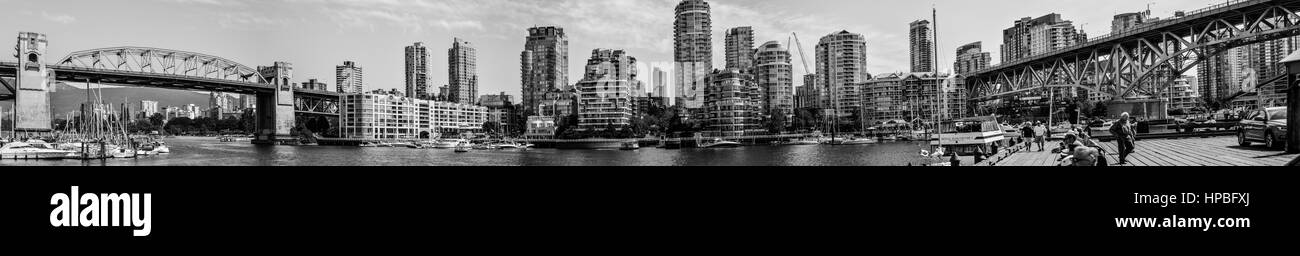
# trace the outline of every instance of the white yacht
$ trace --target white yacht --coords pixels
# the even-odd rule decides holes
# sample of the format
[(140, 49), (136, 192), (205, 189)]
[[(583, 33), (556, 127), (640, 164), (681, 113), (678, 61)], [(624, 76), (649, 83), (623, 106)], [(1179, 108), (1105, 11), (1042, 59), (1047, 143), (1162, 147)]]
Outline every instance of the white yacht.
[(716, 137), (713, 141), (702, 143), (698, 146), (701, 148), (730, 148), (741, 147), (742, 145), (741, 143), (730, 141), (726, 141)]
[(70, 157), (76, 153), (73, 151), (55, 149), (47, 143), (41, 143), (35, 144), (23, 142), (9, 142), (0, 148), (0, 157), (7, 159), (61, 159)]
[(456, 148), (459, 144), (464, 143), (468, 143), (468, 141), (463, 139), (445, 139), (441, 140), (438, 140), (432, 144), (434, 148), (446, 149), (451, 148)]

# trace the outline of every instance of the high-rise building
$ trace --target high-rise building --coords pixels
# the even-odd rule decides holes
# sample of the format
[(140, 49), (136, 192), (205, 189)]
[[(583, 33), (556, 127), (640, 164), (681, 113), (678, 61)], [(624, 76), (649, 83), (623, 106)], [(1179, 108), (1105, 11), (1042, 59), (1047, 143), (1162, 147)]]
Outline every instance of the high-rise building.
[(429, 99), (428, 85), (429, 79), (428, 72), (429, 66), (427, 49), (422, 42), (417, 42), (412, 45), (404, 48), (405, 58), (405, 81), (406, 97), (410, 98), (425, 99)]
[(449, 66), (448, 65), (449, 74), (449, 101), (464, 104), (474, 104), (477, 98), (478, 86), (478, 78), (476, 70), (476, 50), (470, 42), (458, 38), (454, 38), (453, 46), (448, 50)]
[(726, 69), (735, 69), (750, 73), (754, 65), (754, 34), (752, 27), (746, 26), (728, 29), (725, 33), (725, 51)]
[(1059, 14), (1053, 13), (1034, 19), (1026, 17), (1016, 21), (1012, 27), (1005, 30), (1004, 29), (1001, 61), (1005, 64), (1036, 55), (1082, 43), (1087, 42), (1087, 35), (1076, 29), (1071, 21), (1063, 20)]
[(158, 102), (156, 101), (145, 101), (141, 100), (141, 112), (146, 119), (158, 113), (159, 113)]
[(1114, 16), (1113, 19), (1111, 28), (1112, 34), (1118, 34), (1149, 25), (1159, 20), (1159, 17), (1150, 17), (1150, 9), (1143, 12), (1136, 12), (1119, 14)]
[[(667, 89), (668, 85), (668, 77), (667, 73), (658, 67), (654, 67), (651, 72), (651, 77), (650, 81), (652, 89), (652, 97), (662, 97), (669, 98)], [(665, 102), (664, 104), (666, 105), (669, 103)]]
[(796, 108), (819, 108), (818, 102), (819, 96), (819, 90), (817, 84), (817, 78), (816, 74), (805, 74), (803, 77), (803, 84), (796, 89), (796, 94), (795, 98)]
[(861, 34), (851, 33), (847, 31), (841, 31), (822, 37), (816, 48), (816, 70), (820, 108), (834, 111), (839, 118), (846, 118), (853, 115), (861, 105), (858, 85), (871, 78), (867, 68), (866, 44), (865, 39)]
[(674, 36), (674, 77), (677, 96), (677, 103), (688, 108), (699, 108), (703, 106), (705, 84), (704, 79), (713, 68), (712, 61), (712, 27), (710, 7), (706, 1), (700, 0), (683, 0), (675, 7)]
[(341, 65), (336, 67), (336, 86), (339, 93), (355, 94), (364, 93), (363, 80), (363, 69), (352, 61), (346, 61)]
[(932, 30), (930, 26), (931, 22), (926, 20), (918, 20), (910, 23), (909, 43), (910, 54), (911, 72), (933, 72), (935, 63), (934, 60), (934, 46)]
[(954, 64), (954, 70), (956, 74), (963, 75), (989, 67), (991, 60), (991, 54), (982, 50), (982, 42), (975, 42), (959, 47), (957, 50), (956, 60)]
[(328, 91), (328, 85), (324, 83), (319, 82), (318, 80), (313, 78), (308, 80), (307, 82), (301, 82), (299, 89), (311, 90)]
[(760, 91), (760, 101), (762, 109), (770, 116), (784, 116), (785, 126), (792, 126), (794, 108), (793, 67), (791, 63), (791, 53), (777, 41), (770, 41), (761, 45), (757, 50), (755, 70), (756, 84)]
[(1254, 72), (1250, 67), (1247, 53), (1249, 47), (1237, 47), (1226, 50), (1219, 54), (1206, 59), (1198, 68), (1197, 75), (1199, 95), (1205, 103), (1219, 102), (1241, 90), (1241, 85), (1247, 72)]
[(743, 136), (748, 133), (764, 131), (759, 123), (762, 113), (760, 87), (755, 84), (753, 75), (734, 69), (716, 71), (706, 78), (708, 84), (703, 111), (707, 113), (707, 124), (706, 133), (720, 133), (713, 136)]
[(545, 97), (546, 93), (553, 90), (564, 90), (569, 89), (568, 72), (569, 59), (568, 52), (569, 43), (563, 29), (559, 27), (534, 27), (529, 29), (529, 33), (525, 43), (525, 48), (521, 55), (522, 102), (525, 114), (538, 114), (537, 109)]
[(575, 86), (579, 92), (579, 130), (601, 130), (607, 127), (612, 126), (621, 128), (630, 124), (633, 108), (633, 100), (632, 89), (640, 86), (640, 81), (636, 79), (637, 74), (635, 58), (627, 55), (624, 50), (595, 49), (587, 63), (584, 78)]

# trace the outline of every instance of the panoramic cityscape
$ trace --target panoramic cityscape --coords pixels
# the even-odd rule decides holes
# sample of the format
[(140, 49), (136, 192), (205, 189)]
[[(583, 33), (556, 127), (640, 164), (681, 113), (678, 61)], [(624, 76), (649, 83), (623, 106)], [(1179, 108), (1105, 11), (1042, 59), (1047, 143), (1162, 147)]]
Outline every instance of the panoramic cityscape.
[[(110, 7), (96, 1), (0, 2), (20, 10), (0, 21), (0, 33), (16, 35), (14, 54), (0, 57), (0, 165), (49, 166), (226, 165), (290, 166), (294, 165), (737, 166), (1295, 166), (1300, 158), (1300, 132), (1290, 129), (1300, 98), (1300, 0), (1160, 1), (1149, 4), (1115, 0), (1096, 5), (1061, 1), (954, 1), (863, 3), (849, 0), (797, 1), (679, 0), (631, 1), (356, 1), (352, 0), (264, 1), (139, 0)], [(117, 20), (86, 13), (60, 13), (70, 6), (140, 9), (178, 16)], [(827, 6), (902, 10), (862, 20), (849, 10), (826, 11)], [(970, 5), (1024, 5), (999, 11), (997, 20), (971, 13)], [(166, 22), (192, 12), (215, 20)], [(124, 27), (132, 31), (121, 35), (105, 32)]]

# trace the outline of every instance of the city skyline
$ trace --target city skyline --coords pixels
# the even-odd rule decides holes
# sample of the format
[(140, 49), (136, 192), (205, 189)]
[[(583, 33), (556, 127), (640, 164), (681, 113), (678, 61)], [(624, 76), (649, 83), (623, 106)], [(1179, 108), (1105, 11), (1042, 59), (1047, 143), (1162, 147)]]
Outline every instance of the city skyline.
[[(644, 63), (671, 61), (673, 9), (678, 0), (640, 1), (482, 1), (473, 2), (411, 1), (286, 0), (257, 2), (258, 10), (251, 1), (151, 0), (128, 3), (75, 3), (87, 8), (61, 8), (75, 1), (0, 1), (15, 8), (17, 14), (0, 18), (0, 32), (28, 31), (46, 33), (51, 37), (50, 54), (60, 57), (73, 51), (116, 46), (146, 46), (200, 52), (225, 57), (249, 66), (268, 65), (278, 60), (295, 64), (295, 84), (313, 78), (323, 81), (332, 81), (336, 64), (351, 60), (371, 71), (365, 82), (366, 90), (405, 88), (402, 48), (414, 42), (434, 42), (435, 50), (456, 36), (475, 43), (479, 51), (479, 94), (495, 94), (501, 92), (520, 98), (519, 52), (531, 26), (556, 26), (568, 29), (572, 52), (583, 53), (596, 48), (625, 49)], [(724, 40), (725, 27), (753, 26), (756, 42), (783, 41), (793, 32), (801, 33), (805, 50), (811, 50), (819, 37), (842, 30), (863, 34), (867, 39), (868, 71), (875, 74), (908, 70), (907, 22), (929, 18), (931, 5), (939, 10), (939, 70), (949, 72), (957, 46), (981, 40), (992, 55), (1001, 55), (994, 45), (1001, 45), (1001, 30), (1011, 26), (1016, 19), (1058, 13), (1093, 37), (1109, 33), (1111, 20), (1116, 14), (1146, 10), (1146, 4), (1121, 1), (1098, 1), (1063, 3), (1036, 1), (1014, 4), (1014, 10), (986, 13), (976, 20), (959, 11), (973, 6), (1006, 5), (1012, 1), (959, 1), (863, 3), (852, 1), (823, 0), (812, 6), (786, 1), (708, 1), (712, 8), (714, 69), (725, 63)], [(1218, 2), (1214, 1), (1163, 1), (1151, 6), (1153, 17), (1168, 17), (1176, 10), (1195, 10)], [(126, 10), (160, 13), (166, 24), (147, 19), (114, 20), (107, 12)], [(447, 69), (445, 52), (430, 51), (430, 70)], [(430, 87), (448, 84), (448, 77), (432, 71)], [(569, 77), (581, 77), (583, 69), (569, 68)], [(794, 65), (795, 78), (806, 74), (801, 65)], [(157, 29), (102, 29), (106, 27), (148, 27)], [(826, 5), (847, 6), (827, 11), (815, 7)], [(886, 6), (891, 8), (850, 8)]]

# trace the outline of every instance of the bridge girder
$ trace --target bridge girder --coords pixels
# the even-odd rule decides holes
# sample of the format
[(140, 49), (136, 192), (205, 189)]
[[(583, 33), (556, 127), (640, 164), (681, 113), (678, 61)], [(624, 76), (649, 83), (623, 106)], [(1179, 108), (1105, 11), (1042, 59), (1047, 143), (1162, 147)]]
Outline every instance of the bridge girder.
[(1206, 60), (1232, 48), (1277, 39), (1300, 35), (1300, 5), (1300, 1), (1248, 1), (1227, 6), (1228, 11), (1217, 13), (1213, 10), (1164, 21), (1138, 30), (1097, 38), (1081, 45), (1040, 55), (1031, 59), (986, 69), (967, 75), (967, 85), (971, 101), (986, 101), (1009, 95), (1045, 88), (1076, 87), (1098, 92), (1110, 98), (1121, 98), (1139, 96), (1155, 96), (1170, 85), (1182, 74)]
[(198, 53), (166, 49), (143, 47), (113, 47), (74, 52), (59, 61), (56, 65), (84, 68), (182, 76), (213, 79), (220, 79), (243, 82), (256, 83), (269, 83), (257, 70), (244, 65), (221, 57)]

